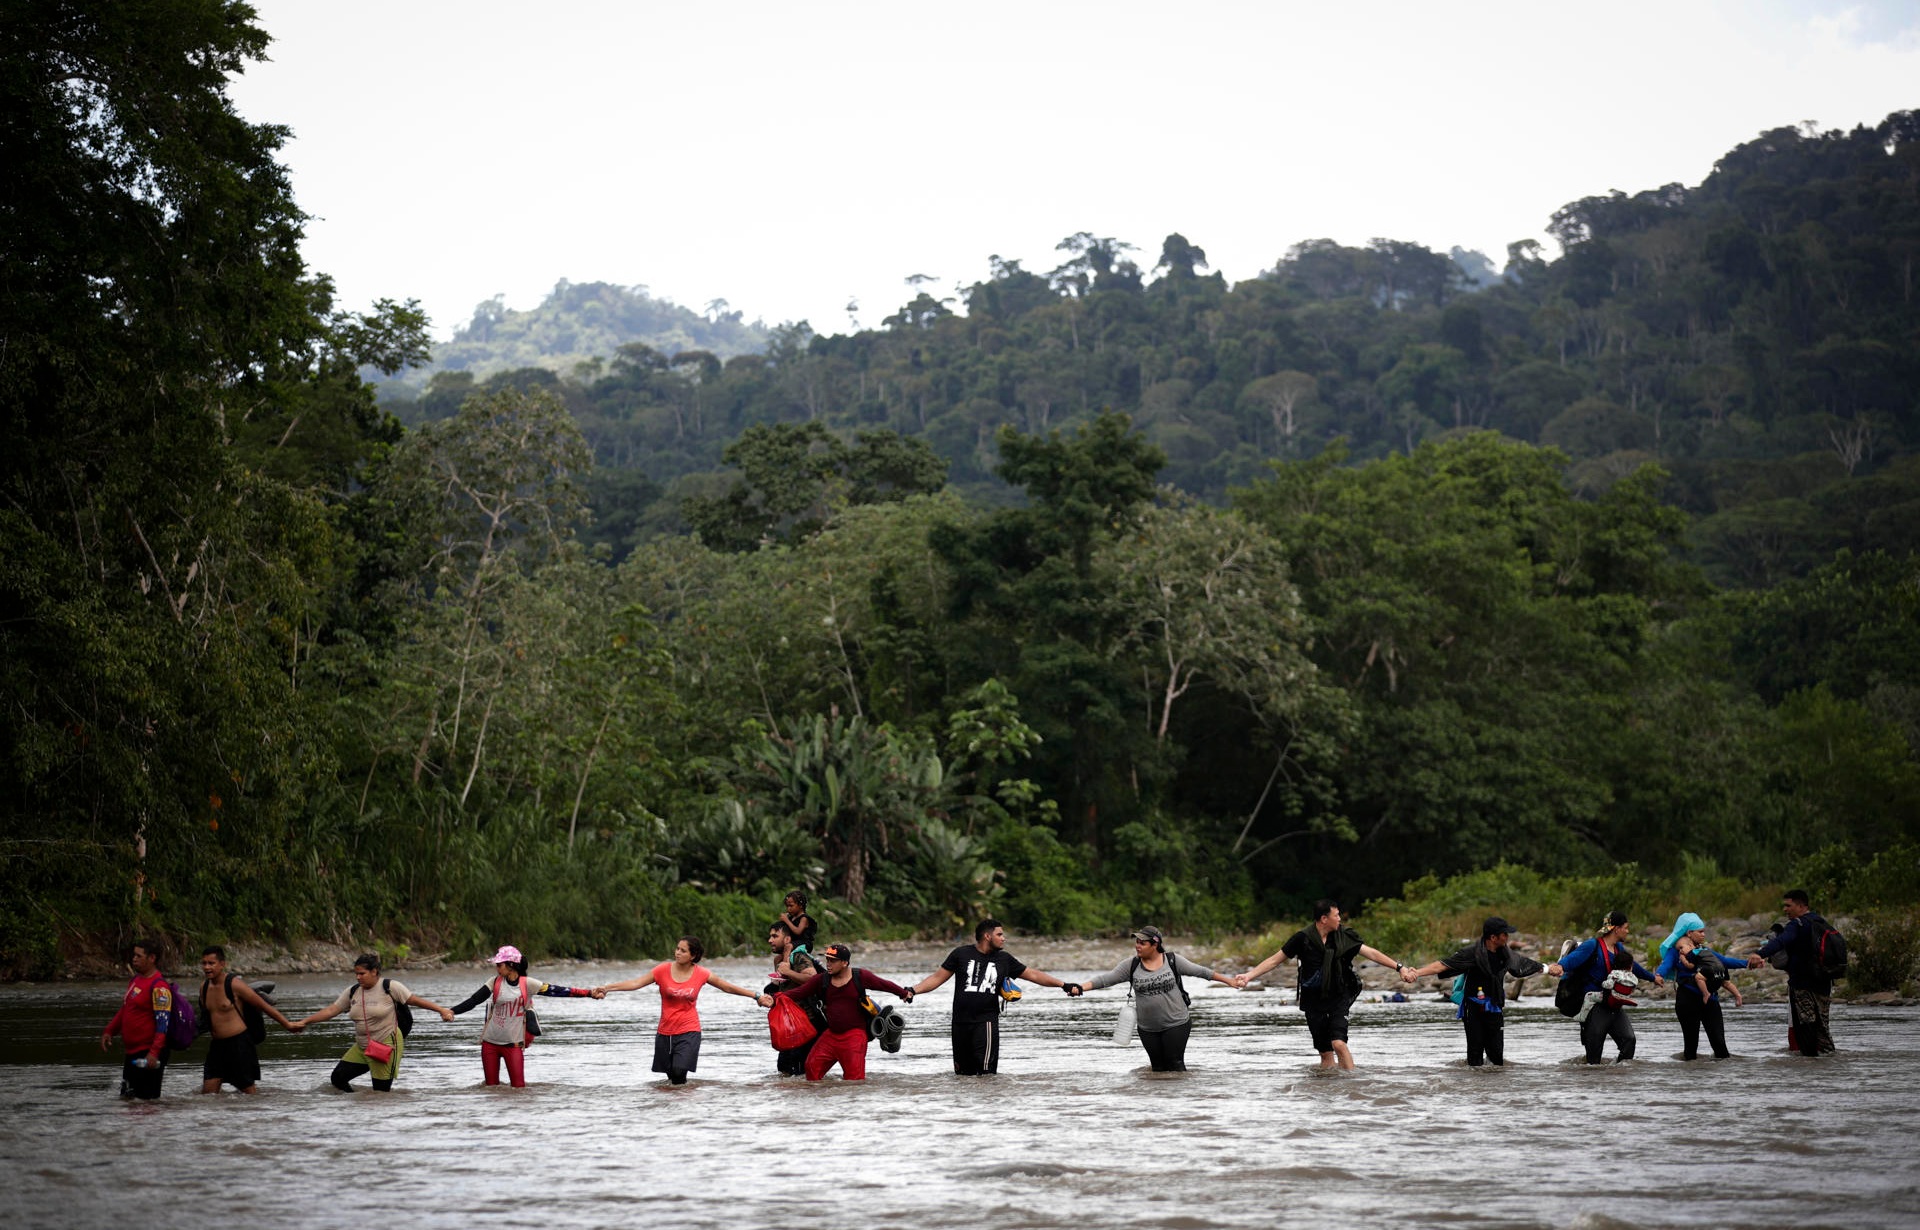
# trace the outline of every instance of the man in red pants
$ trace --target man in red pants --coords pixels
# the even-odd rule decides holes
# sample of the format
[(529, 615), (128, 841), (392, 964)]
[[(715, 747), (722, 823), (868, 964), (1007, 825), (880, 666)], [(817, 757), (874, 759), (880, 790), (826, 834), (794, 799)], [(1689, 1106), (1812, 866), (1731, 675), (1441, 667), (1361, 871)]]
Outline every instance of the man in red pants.
[(864, 1080), (869, 1027), (873, 1012), (868, 991), (882, 990), (911, 1003), (913, 992), (865, 970), (851, 967), (852, 950), (845, 944), (832, 944), (819, 953), (824, 969), (806, 982), (782, 994), (803, 1002), (813, 995), (822, 995), (827, 1027), (814, 1044), (806, 1059), (805, 1074), (807, 1081), (820, 1081), (835, 1063), (841, 1064), (844, 1080)]

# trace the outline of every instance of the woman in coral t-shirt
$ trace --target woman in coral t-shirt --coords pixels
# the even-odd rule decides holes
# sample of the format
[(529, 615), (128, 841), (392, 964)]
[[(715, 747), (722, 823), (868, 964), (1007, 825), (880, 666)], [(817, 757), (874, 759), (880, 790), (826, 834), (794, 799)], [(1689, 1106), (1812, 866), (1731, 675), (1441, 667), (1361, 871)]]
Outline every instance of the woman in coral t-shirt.
[(652, 1071), (665, 1073), (673, 1085), (685, 1084), (688, 1073), (696, 1069), (701, 1037), (696, 1001), (701, 989), (708, 983), (727, 993), (754, 999), (762, 1007), (771, 1006), (771, 997), (728, 982), (700, 966), (705, 947), (698, 938), (683, 935), (677, 943), (672, 961), (660, 964), (639, 977), (597, 988), (601, 993), (636, 990), (652, 985), (659, 988), (662, 1002)]

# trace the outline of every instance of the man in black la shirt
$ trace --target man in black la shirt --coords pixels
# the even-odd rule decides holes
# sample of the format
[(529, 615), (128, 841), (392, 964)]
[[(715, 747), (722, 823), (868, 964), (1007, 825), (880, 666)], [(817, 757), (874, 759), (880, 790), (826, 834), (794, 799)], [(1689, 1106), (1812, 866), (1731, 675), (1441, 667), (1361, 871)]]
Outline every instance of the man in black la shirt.
[(955, 1074), (964, 1075), (996, 1074), (999, 1051), (998, 1017), (1004, 1002), (1000, 991), (1007, 980), (1023, 978), (1038, 985), (1063, 988), (1068, 985), (1050, 974), (1025, 964), (1004, 951), (1005, 935), (1001, 921), (989, 918), (975, 926), (975, 944), (960, 946), (950, 953), (939, 969), (910, 989), (917, 997), (957, 976), (952, 1017), (952, 1043)]

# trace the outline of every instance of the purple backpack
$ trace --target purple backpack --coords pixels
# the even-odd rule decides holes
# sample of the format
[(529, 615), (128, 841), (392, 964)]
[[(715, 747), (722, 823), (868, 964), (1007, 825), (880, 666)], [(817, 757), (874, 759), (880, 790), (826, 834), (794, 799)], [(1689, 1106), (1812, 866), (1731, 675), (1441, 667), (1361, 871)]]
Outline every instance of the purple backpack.
[(173, 1050), (183, 1050), (193, 1046), (198, 1034), (197, 1017), (192, 1003), (172, 980), (165, 980), (171, 992), (173, 1005), (167, 1031), (167, 1046)]

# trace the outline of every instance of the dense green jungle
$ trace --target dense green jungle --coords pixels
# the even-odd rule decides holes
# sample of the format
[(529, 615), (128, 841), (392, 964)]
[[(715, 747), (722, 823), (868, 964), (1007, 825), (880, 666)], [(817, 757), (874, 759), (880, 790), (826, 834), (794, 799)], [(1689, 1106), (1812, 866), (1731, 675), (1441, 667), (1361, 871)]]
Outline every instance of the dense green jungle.
[[(1179, 234), (1149, 256), (1089, 230), (1064, 239), (1055, 270), (993, 258), (990, 276), (949, 301), (921, 288), (878, 328), (837, 336), (786, 323), (756, 352), (630, 342), (562, 366), (485, 367), (480, 328), (515, 328), (520, 361), (541, 349), (494, 304), (462, 332), (467, 366), (377, 390), (430, 358), (426, 319), (408, 300), (347, 312), (299, 253), (304, 219), (279, 158), (286, 131), (239, 118), (224, 89), (267, 43), (243, 7), (212, 0), (41, 6), (5, 56), (0, 192), (0, 805), (10, 888), (0, 912), (0, 969), (42, 977), (148, 929), (195, 940), (317, 936), (473, 953), (501, 941), (560, 956), (661, 954), (682, 931), (742, 944), (797, 885), (842, 934), (946, 934), (987, 910), (1026, 930), (1255, 929), (1325, 893), (1397, 918), (1410, 901), (1525, 891), (1574, 901), (1810, 880), (1837, 905), (1899, 910), (1920, 897), (1920, 114), (1846, 131), (1781, 127), (1729, 151), (1699, 183), (1579, 199), (1550, 214), (1557, 254), (1523, 241), (1485, 283), (1420, 244), (1297, 242), (1260, 276), (1231, 285)], [(611, 303), (605, 288), (573, 288), (548, 308)]]

